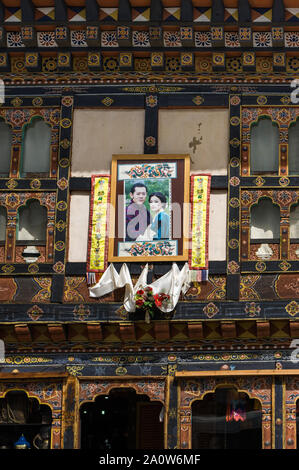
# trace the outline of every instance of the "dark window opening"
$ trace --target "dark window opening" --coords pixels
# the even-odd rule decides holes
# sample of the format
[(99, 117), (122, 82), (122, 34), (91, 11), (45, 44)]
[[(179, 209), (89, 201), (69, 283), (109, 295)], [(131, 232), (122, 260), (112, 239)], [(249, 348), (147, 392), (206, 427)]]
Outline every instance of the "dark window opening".
[(12, 391), (7, 393), (5, 397), (0, 400), (0, 449), (13, 449), (16, 442), (23, 436), (29, 444), (31, 448), (44, 449), (49, 449), (51, 442), (51, 431), (52, 415), (50, 407), (46, 405), (40, 404), (38, 400), (34, 398), (29, 398), (25, 392), (19, 391)]
[(217, 388), (215, 393), (209, 393), (201, 400), (195, 401), (192, 405), (192, 449), (262, 449), (262, 421), (261, 406), (258, 400), (250, 399), (246, 393), (240, 392), (233, 388)]
[(80, 409), (81, 427), (81, 449), (96, 449), (110, 451), (119, 451), (129, 449), (164, 449), (163, 431), (164, 427), (163, 407), (160, 402), (151, 402), (147, 396), (143, 395), (137, 395), (133, 389), (116, 389), (111, 390), (109, 395), (97, 397), (94, 402), (83, 404)]

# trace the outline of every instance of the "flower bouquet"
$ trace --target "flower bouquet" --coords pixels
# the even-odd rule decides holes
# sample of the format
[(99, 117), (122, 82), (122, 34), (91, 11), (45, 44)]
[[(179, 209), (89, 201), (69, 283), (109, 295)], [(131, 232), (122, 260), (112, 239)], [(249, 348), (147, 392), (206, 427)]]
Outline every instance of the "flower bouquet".
[(150, 317), (153, 317), (157, 307), (158, 309), (169, 302), (170, 297), (168, 294), (162, 293), (157, 294), (153, 294), (153, 290), (150, 286), (140, 289), (136, 292), (135, 297), (136, 309), (145, 313), (145, 322), (148, 323), (150, 322)]

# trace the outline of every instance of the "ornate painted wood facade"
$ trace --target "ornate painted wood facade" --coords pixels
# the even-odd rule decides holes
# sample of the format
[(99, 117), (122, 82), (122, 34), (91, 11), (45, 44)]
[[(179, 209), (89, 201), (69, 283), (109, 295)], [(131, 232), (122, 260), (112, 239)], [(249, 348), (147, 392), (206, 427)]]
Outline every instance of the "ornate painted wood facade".
[[(261, 403), (263, 449), (297, 448), (296, 403), (299, 396), (296, 349), (299, 336), (299, 276), (298, 240), (290, 241), (290, 209), (299, 199), (299, 176), (288, 172), (288, 129), (298, 116), (298, 105), (291, 101), (291, 82), (296, 79), (299, 67), (299, 9), (294, 1), (255, 2), (201, 1), (115, 1), (110, 9), (105, 1), (86, 0), (78, 6), (62, 0), (51, 2), (3, 0), (0, 5), (0, 73), (5, 85), (5, 100), (0, 109), (0, 118), (11, 126), (13, 138), (10, 174), (0, 179), (0, 205), (7, 209), (8, 219), (5, 242), (0, 247), (0, 338), (4, 340), (6, 352), (5, 363), (0, 365), (0, 399), (12, 390), (19, 390), (51, 407), (53, 420), (51, 448), (80, 448), (79, 424), (81, 403), (92, 401), (114, 388), (130, 388), (165, 406), (164, 431), (164, 448), (192, 448), (191, 404), (223, 385), (233, 386)], [(121, 311), (124, 293), (121, 289), (98, 299), (90, 298), (86, 278), (86, 262), (69, 262), (70, 198), (76, 192), (91, 194), (91, 177), (71, 175), (74, 112), (81, 109), (114, 111), (133, 109), (143, 110), (145, 115), (143, 154), (159, 153), (159, 113), (163, 110), (229, 110), (228, 174), (212, 174), (211, 190), (227, 192), (226, 259), (210, 261), (208, 281), (193, 283), (172, 314), (158, 316), (149, 324)], [(37, 115), (51, 127), (51, 162), (48, 176), (22, 178), (19, 172), (23, 128)], [(250, 173), (250, 128), (261, 116), (267, 116), (279, 126), (279, 169), (277, 174), (258, 175)], [(33, 198), (47, 208), (47, 240), (38, 260), (27, 264), (21, 253), (25, 247), (16, 243), (17, 210)], [(257, 259), (256, 252), (262, 243), (250, 241), (250, 210), (259, 200), (266, 197), (280, 208), (280, 239), (269, 242), (273, 255), (267, 260)], [(170, 270), (168, 262), (150, 265), (149, 282)], [(135, 280), (143, 269), (140, 263), (130, 263), (130, 273)], [(197, 135), (190, 143), (189, 152), (200, 143)]]

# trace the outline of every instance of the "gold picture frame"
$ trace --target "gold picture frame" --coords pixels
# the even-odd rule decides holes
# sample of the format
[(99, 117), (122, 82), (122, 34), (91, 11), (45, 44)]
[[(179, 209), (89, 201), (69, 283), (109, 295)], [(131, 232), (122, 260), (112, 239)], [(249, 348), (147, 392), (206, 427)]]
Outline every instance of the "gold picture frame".
[(190, 164), (190, 156), (186, 154), (153, 154), (131, 154), (127, 155), (113, 155), (111, 173), (111, 191), (109, 227), (108, 262), (144, 262), (163, 261), (168, 262), (188, 260), (189, 240)]

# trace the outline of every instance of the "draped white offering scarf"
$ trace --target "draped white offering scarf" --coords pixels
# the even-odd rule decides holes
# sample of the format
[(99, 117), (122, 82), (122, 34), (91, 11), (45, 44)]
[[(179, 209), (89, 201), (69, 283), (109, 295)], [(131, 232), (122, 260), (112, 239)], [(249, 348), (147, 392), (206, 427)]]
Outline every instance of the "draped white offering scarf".
[(158, 308), (165, 313), (173, 311), (179, 299), (181, 292), (185, 294), (190, 286), (190, 273), (188, 263), (185, 264), (181, 271), (174, 262), (171, 270), (163, 276), (155, 281), (151, 284), (147, 284), (148, 264), (143, 269), (138, 280), (134, 287), (127, 264), (123, 264), (119, 274), (111, 263), (97, 284), (89, 289), (90, 297), (100, 297), (118, 288), (125, 287), (124, 307), (127, 312), (134, 312), (136, 308), (135, 299), (135, 295), (140, 288), (151, 287), (154, 294), (164, 293), (169, 295), (170, 299), (166, 305), (162, 305)]

